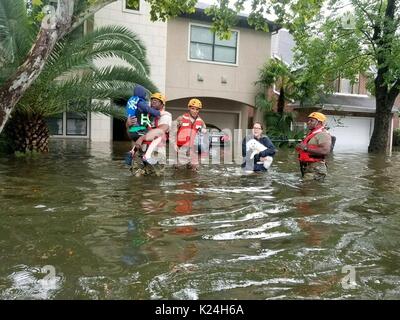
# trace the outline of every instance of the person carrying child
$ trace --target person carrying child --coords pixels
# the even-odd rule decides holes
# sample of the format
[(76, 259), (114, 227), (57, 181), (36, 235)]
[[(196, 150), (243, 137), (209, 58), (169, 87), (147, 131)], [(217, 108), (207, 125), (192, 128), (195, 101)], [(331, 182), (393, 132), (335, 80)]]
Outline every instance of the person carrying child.
[[(158, 92), (151, 95), (151, 108), (160, 111), (160, 117), (156, 117), (151, 124), (151, 127), (147, 133), (139, 137), (134, 143), (134, 146), (132, 150), (133, 158), (131, 170), (134, 175), (146, 175), (155, 173), (157, 175), (161, 175), (164, 169), (165, 156), (165, 144), (168, 137), (168, 132), (171, 126), (172, 119), (172, 115), (165, 110), (166, 99), (164, 95)], [(136, 122), (135, 118), (131, 118), (131, 120), (127, 120), (127, 124), (134, 125)], [(153, 157), (153, 153), (157, 153), (158, 157)]]
[[(159, 118), (161, 115), (160, 111), (150, 106), (147, 101), (147, 93), (145, 88), (137, 84), (134, 89), (133, 96), (129, 98), (126, 107), (127, 119), (128, 117), (127, 125), (127, 129), (129, 138), (134, 141), (137, 141), (139, 137), (144, 135), (151, 127), (152, 122), (152, 118)], [(133, 122), (130, 118), (136, 118), (137, 120)]]

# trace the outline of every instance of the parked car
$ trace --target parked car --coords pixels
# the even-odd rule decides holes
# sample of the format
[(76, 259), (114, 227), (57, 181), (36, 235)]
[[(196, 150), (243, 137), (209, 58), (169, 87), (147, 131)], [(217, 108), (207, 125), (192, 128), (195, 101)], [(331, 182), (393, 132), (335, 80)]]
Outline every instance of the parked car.
[(221, 147), (223, 147), (228, 144), (230, 143), (230, 136), (225, 133), (218, 127), (214, 125), (210, 124), (206, 124), (207, 129), (208, 131), (210, 147), (218, 145)]

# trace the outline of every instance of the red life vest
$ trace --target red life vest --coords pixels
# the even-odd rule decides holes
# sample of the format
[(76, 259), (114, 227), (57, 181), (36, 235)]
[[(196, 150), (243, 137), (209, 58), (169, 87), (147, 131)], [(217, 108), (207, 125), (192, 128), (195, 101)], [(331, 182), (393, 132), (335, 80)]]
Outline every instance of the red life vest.
[(194, 122), (192, 122), (191, 118), (189, 113), (186, 113), (182, 116), (181, 125), (178, 130), (177, 135), (177, 146), (180, 147), (184, 145), (189, 146), (193, 146), (194, 142), (194, 138), (198, 131), (202, 128), (204, 124), (203, 120), (199, 117), (196, 118)]
[[(320, 155), (313, 155), (309, 152), (301, 149), (296, 149), (299, 154), (298, 158), (300, 162), (319, 162), (324, 161), (325, 157), (326, 156)], [(302, 142), (302, 144), (303, 144), (307, 145), (310, 140), (319, 133), (323, 132), (326, 130), (322, 126), (315, 129), (308, 134)]]

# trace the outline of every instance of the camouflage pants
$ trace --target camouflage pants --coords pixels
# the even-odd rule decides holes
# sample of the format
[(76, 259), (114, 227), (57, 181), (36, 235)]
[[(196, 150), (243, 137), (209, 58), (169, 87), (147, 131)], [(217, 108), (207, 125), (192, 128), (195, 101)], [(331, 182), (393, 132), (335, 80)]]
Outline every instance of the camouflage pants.
[(300, 167), (302, 175), (304, 181), (316, 180), (317, 181), (323, 181), (325, 178), (327, 174), (327, 167), (325, 162), (300, 162)]
[(143, 157), (144, 153), (141, 149), (134, 154), (130, 170), (131, 170), (133, 175), (138, 176), (153, 175), (157, 176), (161, 176), (164, 172), (165, 168), (165, 164), (159, 163), (157, 163), (152, 165), (148, 163), (143, 161)]

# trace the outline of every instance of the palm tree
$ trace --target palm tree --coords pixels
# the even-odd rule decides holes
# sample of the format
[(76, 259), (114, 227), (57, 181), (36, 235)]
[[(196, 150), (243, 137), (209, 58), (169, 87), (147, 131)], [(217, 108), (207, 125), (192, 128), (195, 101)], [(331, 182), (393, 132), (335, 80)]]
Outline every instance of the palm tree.
[[(156, 88), (148, 77), (150, 71), (146, 58), (146, 49), (136, 34), (124, 27), (118, 26), (105, 26), (78, 38), (72, 34), (59, 41), (45, 65), (40, 75), (26, 92), (19, 102), (4, 132), (13, 140), (13, 150), (22, 152), (31, 151), (48, 152), (49, 131), (44, 118), (66, 111), (73, 112), (98, 112), (109, 115), (123, 117), (123, 110), (113, 105), (112, 100), (130, 97), (134, 84), (139, 84), (154, 92)], [(7, 0), (4, 7), (7, 11), (3, 11), (3, 19), (0, 13), (0, 85), (24, 57), (24, 51), (20, 52), (14, 48), (30, 48), (33, 37), (25, 36), (11, 38), (2, 36), (8, 34), (22, 34), (34, 29), (27, 16), (25, 6), (21, 6), (19, 1), (14, 2)], [(112, 66), (104, 64), (104, 59), (110, 58), (124, 60), (124, 66)], [(17, 14), (22, 18), (17, 24), (13, 23), (11, 14)], [(3, 23), (8, 17), (8, 24)]]
[[(272, 58), (260, 69), (259, 75), (259, 79), (256, 84), (260, 85), (262, 89), (256, 98), (256, 106), (264, 111), (264, 121), (266, 125), (268, 135), (278, 139), (278, 145), (282, 145), (287, 143), (288, 139), (297, 139), (303, 135), (302, 131), (298, 132), (292, 130), (292, 124), (295, 117), (293, 112), (284, 112), (285, 103), (287, 99), (295, 98), (298, 93), (298, 85), (295, 80), (294, 74), (290, 71), (289, 67), (279, 60)], [(274, 97), (270, 97), (270, 101), (266, 96), (266, 91), (274, 85), (279, 89), (279, 95), (277, 103), (277, 112), (273, 112), (273, 103)]]
[(268, 62), (264, 64), (259, 73), (259, 80), (255, 83), (262, 85), (264, 89), (272, 87), (274, 85), (279, 88), (279, 95), (277, 105), (277, 111), (281, 116), (284, 112), (285, 100), (293, 93), (294, 79), (292, 74), (288, 66), (278, 59), (272, 58)]

